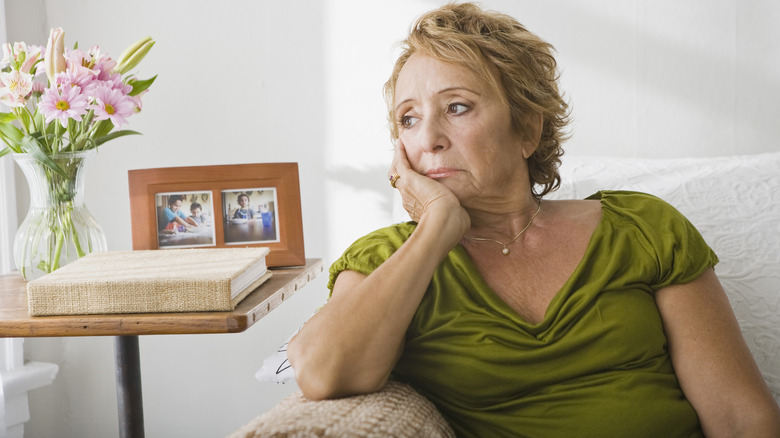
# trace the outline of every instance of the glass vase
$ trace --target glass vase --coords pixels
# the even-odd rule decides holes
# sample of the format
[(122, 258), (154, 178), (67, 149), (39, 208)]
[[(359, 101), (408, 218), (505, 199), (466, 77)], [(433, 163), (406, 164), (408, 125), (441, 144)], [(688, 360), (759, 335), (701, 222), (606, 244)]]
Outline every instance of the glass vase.
[(84, 152), (66, 153), (51, 156), (54, 162), (63, 170), (67, 177), (46, 166), (31, 154), (13, 154), (13, 158), (22, 170), (28, 183), (30, 194), (30, 206), (26, 217), (16, 232), (14, 243), (14, 258), (17, 269), (26, 280), (30, 281), (53, 271), (89, 253), (107, 250), (107, 243), (102, 229), (89, 211), (84, 201), (85, 171), (85, 164), (95, 151), (89, 150)]

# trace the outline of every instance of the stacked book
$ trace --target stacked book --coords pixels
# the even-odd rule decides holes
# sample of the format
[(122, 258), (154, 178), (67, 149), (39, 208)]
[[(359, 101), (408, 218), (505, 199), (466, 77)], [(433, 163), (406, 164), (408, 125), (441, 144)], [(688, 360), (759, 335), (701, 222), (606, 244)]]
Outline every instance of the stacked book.
[(265, 259), (270, 249), (263, 247), (247, 248), (212, 248), (100, 252), (92, 253), (27, 284), (28, 309), (31, 316), (91, 314), (218, 311), (231, 311), (244, 298), (271, 277), (272, 272), (267, 269)]

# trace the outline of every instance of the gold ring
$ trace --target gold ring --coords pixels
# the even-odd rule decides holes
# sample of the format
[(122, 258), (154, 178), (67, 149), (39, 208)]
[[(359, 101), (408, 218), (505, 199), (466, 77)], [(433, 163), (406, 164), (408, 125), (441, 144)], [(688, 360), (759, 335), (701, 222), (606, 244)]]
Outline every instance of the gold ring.
[(390, 184), (393, 188), (396, 188), (396, 183), (400, 176), (398, 173), (393, 173), (393, 174), (389, 176), (389, 180)]

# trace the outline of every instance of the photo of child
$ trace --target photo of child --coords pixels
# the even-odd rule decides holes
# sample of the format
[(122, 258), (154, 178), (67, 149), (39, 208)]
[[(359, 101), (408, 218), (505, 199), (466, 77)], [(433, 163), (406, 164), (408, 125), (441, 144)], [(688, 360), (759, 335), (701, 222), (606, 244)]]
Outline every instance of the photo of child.
[(237, 208), (233, 214), (232, 218), (237, 219), (250, 219), (254, 218), (255, 214), (254, 210), (250, 206), (250, 199), (248, 195), (243, 193), (238, 196), (238, 200), (239, 208)]
[(265, 243), (280, 241), (278, 226), (278, 215), (276, 209), (276, 189), (267, 187), (236, 190), (227, 190), (222, 192), (224, 218), (224, 240), (226, 244)]
[(157, 214), (158, 232), (158, 245), (159, 249), (210, 246), (216, 246), (215, 232), (213, 225), (213, 204), (211, 192), (181, 192), (177, 193), (155, 193), (155, 201)]

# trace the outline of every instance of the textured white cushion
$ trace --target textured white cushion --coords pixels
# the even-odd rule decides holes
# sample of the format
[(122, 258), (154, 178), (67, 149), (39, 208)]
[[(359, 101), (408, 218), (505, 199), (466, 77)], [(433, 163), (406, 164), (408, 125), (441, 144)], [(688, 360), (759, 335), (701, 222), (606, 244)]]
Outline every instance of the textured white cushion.
[(565, 156), (561, 167), (562, 187), (549, 199), (583, 198), (602, 189), (636, 190), (659, 196), (677, 208), (694, 224), (720, 258), (716, 271), (729, 297), (747, 342), (775, 398), (780, 402), (780, 152), (761, 155), (669, 160), (629, 158), (592, 158)]

